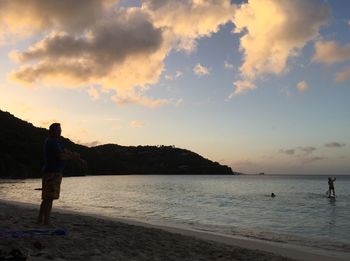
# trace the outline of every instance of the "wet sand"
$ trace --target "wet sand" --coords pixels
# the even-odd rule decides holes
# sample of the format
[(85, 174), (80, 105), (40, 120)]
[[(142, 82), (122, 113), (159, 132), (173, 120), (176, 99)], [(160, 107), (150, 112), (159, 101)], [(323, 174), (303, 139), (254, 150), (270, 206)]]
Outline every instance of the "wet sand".
[[(330, 257), (318, 252), (313, 253), (307, 249), (296, 248), (252, 240), (229, 237), (210, 233), (187, 230), (179, 228), (151, 225), (129, 220), (111, 219), (54, 209), (52, 215), (52, 224), (50, 228), (61, 228), (68, 231), (68, 235), (62, 236), (58, 235), (26, 237), (0, 237), (0, 249), (3, 253), (12, 249), (18, 249), (27, 255), (29, 260), (270, 260), (274, 261), (291, 260), (330, 260)], [(0, 201), (0, 231), (12, 231), (36, 229), (45, 229), (49, 227), (39, 226), (35, 224), (39, 206), (27, 204), (19, 204), (14, 202)]]

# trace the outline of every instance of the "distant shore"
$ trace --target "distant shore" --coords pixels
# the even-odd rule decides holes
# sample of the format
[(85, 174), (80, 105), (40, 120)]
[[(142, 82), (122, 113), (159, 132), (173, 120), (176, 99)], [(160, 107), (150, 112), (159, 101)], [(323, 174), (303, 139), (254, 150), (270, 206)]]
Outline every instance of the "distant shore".
[[(1, 238), (1, 249), (8, 250), (16, 248), (28, 253), (30, 260), (143, 260), (272, 260), (276, 261), (283, 260), (330, 260), (346, 260), (329, 256), (324, 253), (311, 251), (297, 247), (269, 243), (255, 240), (225, 237), (217, 234), (151, 225), (129, 220), (111, 219), (93, 216), (86, 216), (78, 213), (55, 209), (52, 215), (53, 224), (54, 228), (62, 228), (68, 231), (68, 236), (51, 236), (27, 238)], [(43, 228), (35, 225), (35, 221), (38, 206), (16, 202), (0, 201), (0, 231), (13, 231)]]

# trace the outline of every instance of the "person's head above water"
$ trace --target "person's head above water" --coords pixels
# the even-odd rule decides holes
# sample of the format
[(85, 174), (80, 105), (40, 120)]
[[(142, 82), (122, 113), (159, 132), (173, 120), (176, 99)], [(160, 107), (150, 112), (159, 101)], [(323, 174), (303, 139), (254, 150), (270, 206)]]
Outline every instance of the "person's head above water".
[(271, 197), (275, 197), (275, 194), (273, 193), (271, 193)]
[(50, 137), (55, 138), (56, 138), (60, 137), (61, 133), (61, 127), (60, 123), (52, 123), (49, 128), (49, 133)]
[(331, 177), (329, 177), (328, 180), (331, 181)]

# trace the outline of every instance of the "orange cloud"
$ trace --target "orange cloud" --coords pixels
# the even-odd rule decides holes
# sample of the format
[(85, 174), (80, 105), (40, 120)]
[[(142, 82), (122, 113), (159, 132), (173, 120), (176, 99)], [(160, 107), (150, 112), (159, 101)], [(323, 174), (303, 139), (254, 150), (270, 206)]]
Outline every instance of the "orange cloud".
[(336, 72), (335, 78), (336, 82), (342, 82), (347, 80), (350, 79), (350, 67), (348, 67), (343, 70), (337, 73)]
[(157, 108), (163, 105), (172, 103), (170, 100), (166, 99), (155, 99), (144, 96), (134, 92), (135, 91), (129, 91), (131, 92), (127, 92), (119, 93), (111, 98), (115, 102), (120, 105), (135, 104), (139, 104), (148, 107), (153, 108)]
[(235, 90), (230, 94), (229, 98), (232, 98), (237, 95), (242, 94), (248, 91), (248, 90), (252, 90), (256, 88), (255, 83), (254, 85), (253, 81), (248, 80), (244, 79), (246, 80), (240, 80), (233, 82), (234, 87), (235, 85)]
[(100, 98), (100, 94), (96, 88), (92, 86), (87, 90), (87, 92), (91, 98), (93, 101), (94, 99), (94, 101), (99, 99)]
[[(314, 62), (325, 63), (329, 65), (345, 62), (350, 60), (350, 44), (345, 45), (341, 47), (337, 42), (333, 41), (319, 41), (315, 43), (315, 52), (314, 56), (312, 60)], [(335, 79), (336, 82), (342, 82), (350, 79), (350, 67), (348, 67), (337, 73), (336, 72)]]
[[(35, 0), (21, 0), (15, 1), (5, 0), (0, 3), (0, 20), (8, 29), (2, 33), (8, 33), (29, 35), (40, 33), (45, 35), (43, 39), (23, 50), (15, 50), (9, 55), (13, 60), (18, 62), (20, 66), (10, 74), (10, 79), (31, 86), (58, 86), (72, 88), (89, 88), (88, 92), (95, 100), (99, 94), (88, 86), (95, 85), (101, 86), (102, 90), (112, 90), (116, 93), (113, 98), (118, 104), (137, 103), (145, 106), (156, 107), (173, 102), (166, 99), (155, 99), (144, 97), (144, 91), (151, 85), (157, 83), (161, 74), (164, 70), (164, 60), (169, 52), (174, 48), (190, 51), (194, 49), (198, 38), (210, 35), (218, 31), (220, 26), (232, 20), (236, 7), (227, 0), (213, 0), (203, 1), (199, 0), (165, 1), (148, 0), (142, 1), (142, 7), (120, 8), (115, 4), (119, 1), (107, 0), (49, 0), (45, 1)], [(176, 72), (174, 78), (181, 77), (182, 72)]]
[(130, 127), (135, 128), (140, 128), (144, 126), (144, 122), (138, 120), (134, 120), (130, 122)]
[(210, 73), (210, 69), (204, 66), (199, 63), (193, 68), (193, 72), (197, 75), (200, 76), (209, 75)]
[(332, 64), (343, 62), (347, 60), (350, 60), (350, 44), (348, 44), (344, 46), (339, 46), (339, 44), (334, 41), (319, 41), (315, 43), (315, 54), (313, 58), (314, 63), (315, 62), (319, 62), (323, 63)]
[[(244, 33), (241, 39), (241, 49), (244, 55), (244, 61), (240, 69), (242, 78), (235, 83), (236, 88), (233, 95), (255, 88), (255, 78), (265, 74), (280, 74), (285, 70), (288, 57), (293, 55), (309, 41), (317, 37), (320, 26), (326, 22), (328, 17), (328, 9), (321, 1), (313, 0), (305, 1), (251, 0), (239, 8), (228, 0), (183, 0), (179, 1), (163, 0), (143, 0), (141, 7), (120, 8), (114, 4), (119, 1), (107, 0), (20, 0), (16, 1), (6, 0), (0, 2), (0, 21), (7, 29), (2, 33), (42, 33), (46, 37), (24, 50), (13, 51), (10, 57), (20, 63), (19, 68), (11, 73), (10, 78), (28, 85), (58, 86), (76, 88), (100, 85), (103, 90), (112, 90), (115, 94), (113, 98), (119, 105), (134, 102), (147, 106), (155, 107), (165, 104), (173, 103), (166, 99), (155, 99), (144, 97), (146, 88), (158, 82), (161, 74), (164, 70), (164, 60), (173, 48), (189, 51), (195, 50), (197, 40), (211, 35), (219, 30), (221, 25), (231, 22), (235, 23), (237, 31)], [(198, 66), (197, 71), (201, 76), (210, 73), (207, 68)]]
[(167, 0), (144, 0), (142, 6), (142, 8), (151, 15), (153, 23), (157, 27), (162, 28), (168, 33), (166, 33), (168, 41), (176, 48), (188, 51), (193, 51), (196, 47), (196, 40), (201, 37), (210, 35), (218, 31), (220, 26), (232, 20), (237, 6), (231, 4), (229, 0), (183, 0), (179, 1)]
[[(154, 27), (150, 21), (148, 15), (140, 9), (134, 8), (116, 10), (105, 18), (101, 19), (82, 34), (72, 34), (64, 32), (52, 32), (42, 40), (22, 52), (18, 51), (10, 53), (13, 59), (21, 63), (19, 69), (11, 73), (10, 78), (23, 84), (32, 85), (37, 84), (69, 87), (74, 88), (96, 84), (100, 85), (104, 90), (111, 89), (118, 93), (128, 92), (136, 88), (142, 90), (146, 86), (157, 82), (164, 68), (163, 62), (169, 49), (163, 41), (162, 31)], [(136, 102), (140, 101), (142, 105), (156, 107), (155, 103), (146, 98), (141, 99), (141, 93), (137, 99), (128, 99)], [(125, 95), (120, 99), (125, 103)]]
[[(162, 40), (161, 31), (153, 27), (145, 14), (138, 10), (120, 10), (111, 18), (101, 21), (92, 27), (90, 31), (83, 36), (64, 33), (53, 33), (29, 48), (25, 51), (13, 54), (20, 62), (26, 64), (12, 74), (12, 78), (30, 83), (42, 80), (47, 81), (60, 77), (63, 84), (71, 85), (95, 83), (111, 88), (130, 88), (137, 85), (143, 85), (154, 82), (154, 73), (150, 74), (149, 67), (159, 74), (162, 68), (162, 61), (165, 55), (161, 50)], [(142, 72), (142, 66), (147, 62), (148, 64)], [(153, 65), (160, 67), (156, 71)], [(160, 58), (154, 60), (158, 54)]]
[(305, 92), (309, 87), (306, 81), (302, 81), (300, 82), (296, 85), (297, 89), (301, 92)]
[(244, 33), (240, 40), (240, 47), (243, 53), (243, 63), (240, 68), (242, 80), (237, 81), (234, 85), (236, 86), (235, 94), (241, 93), (245, 90), (252, 89), (255, 80), (259, 77), (270, 74), (278, 75), (282, 73), (286, 70), (288, 58), (296, 55), (309, 41), (314, 39), (318, 36), (320, 27), (328, 21), (329, 15), (329, 8), (322, 1), (316, 0), (305, 1), (303, 0), (285, 1), (273, 0), (251, 0), (244, 4), (237, 10), (233, 21), (236, 26), (235, 32)]

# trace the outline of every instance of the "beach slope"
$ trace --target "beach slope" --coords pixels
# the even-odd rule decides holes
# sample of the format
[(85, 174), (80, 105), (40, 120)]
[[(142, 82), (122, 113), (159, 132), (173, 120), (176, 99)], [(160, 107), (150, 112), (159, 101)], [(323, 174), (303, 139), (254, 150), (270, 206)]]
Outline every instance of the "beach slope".
[(25, 237), (10, 237), (3, 231), (24, 231), (34, 229), (45, 229), (45, 227), (38, 227), (35, 223), (37, 209), (32, 206), (20, 205), (6, 202), (0, 202), (0, 239), (0, 250), (4, 253), (17, 249), (28, 256), (28, 260), (272, 260), (276, 261), (291, 260), (265, 251), (248, 249), (217, 242), (179, 233), (174, 233), (158, 228), (135, 225), (128, 223), (58, 211), (52, 212), (52, 220), (54, 228), (61, 228), (66, 230), (69, 234), (64, 236), (60, 235)]

